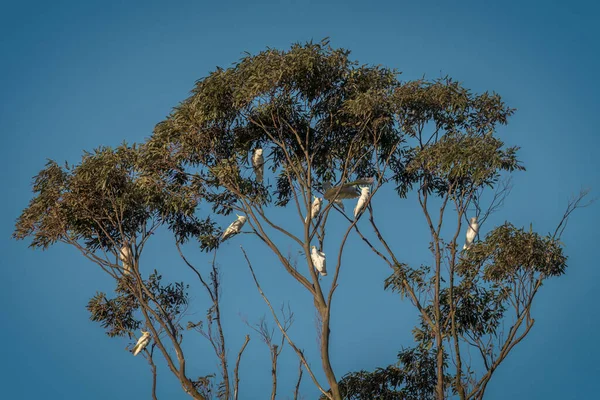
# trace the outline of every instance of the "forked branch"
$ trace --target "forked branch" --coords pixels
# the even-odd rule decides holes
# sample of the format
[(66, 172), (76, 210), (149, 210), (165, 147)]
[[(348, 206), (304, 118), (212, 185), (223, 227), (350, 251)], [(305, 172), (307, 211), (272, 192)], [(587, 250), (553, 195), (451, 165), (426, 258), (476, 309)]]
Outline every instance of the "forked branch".
[(246, 260), (256, 286), (261, 296), (267, 305), (280, 331), (287, 341), (297, 354), (317, 388), (328, 398), (333, 400), (328, 392), (324, 390), (322, 386), (319, 383), (311, 369), (302, 351), (294, 343), (284, 328), (270, 302), (263, 291), (258, 281), (250, 261), (245, 251), (241, 245), (240, 247)]

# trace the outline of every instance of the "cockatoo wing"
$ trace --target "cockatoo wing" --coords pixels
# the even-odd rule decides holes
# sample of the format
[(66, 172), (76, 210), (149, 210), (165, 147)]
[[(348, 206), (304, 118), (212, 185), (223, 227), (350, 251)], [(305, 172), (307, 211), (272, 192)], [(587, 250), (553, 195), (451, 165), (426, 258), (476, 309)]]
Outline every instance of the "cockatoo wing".
[(223, 241), (225, 240), (236, 233), (237, 233), (235, 230), (235, 225), (232, 223), (223, 233), (221, 237), (222, 242)]
[[(320, 211), (321, 207), (321, 199), (316, 197), (315, 198), (312, 203), (311, 208), (311, 219), (313, 219), (317, 217)], [(305, 223), (308, 222), (308, 214), (305, 218)]]
[(345, 185), (350, 185), (354, 186), (361, 185), (369, 185), (373, 184), (375, 180), (373, 177), (368, 177), (370, 178), (360, 178), (354, 181), (346, 183)]
[(311, 259), (315, 268), (316, 268), (322, 276), (326, 276), (327, 275), (325, 259), (325, 254), (322, 252), (315, 249), (312, 249), (311, 254)]
[(318, 266), (319, 261), (316, 253), (314, 249), (311, 252), (311, 259), (314, 266), (318, 269), (317, 264)]
[[(331, 201), (335, 195), (335, 191), (332, 190), (332, 186), (331, 182), (324, 182), (323, 185), (324, 194), (324, 198), (328, 200), (329, 201)], [(344, 205), (342, 201), (339, 197), (339, 196), (332, 202), (336, 205), (342, 210), (345, 211)]]
[(326, 264), (326, 260), (324, 252), (318, 251), (319, 261), (320, 261), (319, 265), (318, 270), (322, 276), (326, 276), (327, 275)]
[(467, 230), (466, 237), (466, 242), (463, 248), (463, 250), (465, 249), (469, 249), (472, 245), (472, 244), (475, 239), (476, 238), (479, 226), (477, 222), (471, 222)]
[(359, 197), (361, 195), (361, 191), (356, 187), (359, 185), (369, 185), (374, 183), (374, 177), (368, 178), (363, 178), (334, 187), (331, 187), (331, 183), (326, 182), (323, 187), (325, 191), (324, 197), (328, 200), (337, 199), (351, 199)]
[(134, 347), (133, 351), (133, 355), (135, 356), (141, 352), (148, 344), (150, 340), (150, 336), (144, 334), (138, 341)]
[(222, 235), (221, 240), (223, 241), (232, 236), (240, 232), (241, 229), (244, 224), (245, 220), (244, 222), (237, 220), (232, 223), (229, 226)]
[(324, 196), (329, 202), (334, 199), (351, 199), (356, 198), (360, 196), (360, 191), (354, 186), (348, 186), (346, 183), (345, 185), (333, 187), (325, 191)]
[(334, 204), (338, 206), (342, 211), (345, 211), (344, 205), (342, 201), (340, 199), (336, 199), (334, 202)]

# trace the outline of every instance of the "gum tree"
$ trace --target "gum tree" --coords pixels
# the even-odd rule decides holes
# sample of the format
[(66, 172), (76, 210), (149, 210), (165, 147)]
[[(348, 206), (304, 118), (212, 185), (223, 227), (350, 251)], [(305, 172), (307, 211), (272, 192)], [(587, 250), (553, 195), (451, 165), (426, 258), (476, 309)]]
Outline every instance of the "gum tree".
[[(208, 280), (186, 258), (180, 245), (193, 239), (199, 243), (199, 251), (217, 252), (224, 227), (218, 228), (211, 217), (236, 213), (247, 218), (243, 231), (257, 237), (294, 281), (309, 294), (318, 316), (317, 330), (321, 368), (327, 382), (319, 381), (313, 365), (294, 341), (289, 315), (278, 316), (255, 276), (253, 262), (243, 249), (241, 255), (282, 336), (280, 345), (273, 345), (273, 336), (261, 322), (257, 331), (269, 348), (274, 371), (284, 342), (296, 353), (300, 361), (299, 380), (304, 369), (325, 399), (410, 399), (481, 398), (494, 371), (532, 327), (531, 304), (544, 280), (564, 273), (566, 264), (559, 239), (570, 213), (581, 204), (582, 195), (570, 204), (554, 235), (543, 235), (508, 224), (487, 230), (486, 217), (498, 210), (510, 187), (502, 177), (524, 169), (517, 157), (518, 147), (507, 147), (496, 135), (497, 126), (506, 124), (513, 111), (494, 93), (474, 94), (449, 78), (403, 82), (396, 71), (380, 66), (358, 65), (345, 49), (333, 49), (327, 42), (296, 44), (286, 51), (268, 49), (256, 55), (247, 55), (229, 69), (218, 69), (197, 82), (190, 97), (177, 106), (142, 146), (101, 149), (85, 156), (79, 166), (63, 168), (52, 162), (35, 179), (34, 198), (17, 222), (16, 238), (32, 237), (32, 246), (45, 248), (57, 242), (70, 243), (117, 281), (116, 298), (108, 299), (100, 292), (87, 307), (110, 335), (126, 335), (143, 325), (151, 330), (154, 342), (146, 352), (156, 382), (153, 352), (156, 347), (185, 390), (193, 399), (238, 397), (238, 368), (247, 340), (239, 353), (231, 380), (219, 307), (220, 281), (215, 259)], [(340, 271), (353, 263), (341, 257), (350, 237), (358, 237), (382, 267), (389, 266), (391, 274), (384, 284), (417, 307), (420, 324), (413, 329), (416, 345), (399, 352), (397, 364), (371, 372), (363, 371), (340, 377), (332, 367), (330, 349), (332, 312), (344, 306), (334, 302)], [(181, 320), (188, 304), (187, 287), (182, 283), (162, 284), (159, 272), (141, 271), (138, 258), (152, 233), (161, 225), (171, 230), (184, 263), (193, 270), (210, 299), (207, 331), (200, 322), (187, 325), (202, 332), (211, 342), (220, 363), (221, 382), (216, 393), (211, 389), (211, 374), (193, 380), (186, 375)], [(394, 202), (387, 207), (401, 207), (404, 202), (417, 201), (430, 234), (431, 264), (410, 266), (397, 255), (412, 249), (384, 235), (380, 225), (396, 222), (376, 218), (371, 202), (377, 202), (379, 189), (395, 188)], [(470, 249), (460, 250), (469, 217), (477, 217), (482, 235)], [(134, 274), (127, 274), (117, 256), (122, 245), (132, 246)], [(370, 188), (363, 192), (366, 207), (356, 215), (342, 207), (359, 196), (358, 186)], [(327, 278), (317, 272), (311, 255), (312, 247), (326, 254)], [(250, 159), (257, 149), (263, 150), (265, 174), (256, 174)], [(462, 356), (469, 348), (476, 348), (482, 360), (472, 364)], [(327, 234), (331, 224), (342, 224), (342, 235)], [(300, 261), (282, 251), (290, 246), (301, 253)], [(272, 399), (277, 391), (277, 373), (273, 371)], [(509, 319), (513, 323), (506, 333), (500, 327)], [(243, 244), (245, 235), (230, 238)], [(316, 197), (323, 202), (313, 212)]]

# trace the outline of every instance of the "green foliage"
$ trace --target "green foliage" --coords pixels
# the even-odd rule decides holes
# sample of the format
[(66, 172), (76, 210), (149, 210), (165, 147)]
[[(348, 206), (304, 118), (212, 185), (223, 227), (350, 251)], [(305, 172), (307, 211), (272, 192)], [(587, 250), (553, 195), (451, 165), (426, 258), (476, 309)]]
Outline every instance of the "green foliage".
[[(248, 56), (227, 70), (219, 69), (197, 83), (192, 96), (175, 109), (168, 119), (158, 124), (149, 145), (157, 158), (170, 158), (174, 165), (188, 164), (202, 167), (204, 181), (217, 193), (223, 192), (222, 188), (248, 195), (261, 188), (250, 184), (245, 176), (252, 175), (246, 159), (251, 148), (262, 147), (268, 149), (269, 167), (276, 176), (276, 190), (270, 192), (280, 206), (286, 205), (292, 194), (291, 184), (306, 177), (308, 165), (316, 177), (333, 180), (348, 158), (356, 165), (354, 171), (356, 175), (372, 174), (377, 161), (364, 155), (377, 139), (379, 151), (389, 153), (400, 140), (393, 130), (394, 119), (392, 99), (393, 91), (398, 84), (395, 72), (381, 67), (359, 66), (348, 58), (349, 52), (343, 49), (335, 50), (324, 43), (295, 45), (288, 51), (268, 50), (253, 56)], [(231, 198), (213, 196), (206, 199), (215, 205), (215, 210), (229, 211)], [(249, 196), (253, 201), (270, 202), (270, 196), (263, 192), (256, 198)], [(237, 171), (223, 170), (226, 159), (230, 169), (234, 164)]]
[(127, 239), (133, 238), (152, 224), (167, 224), (181, 243), (193, 236), (198, 238), (203, 248), (212, 249), (216, 244), (214, 232), (215, 228), (210, 218), (201, 220), (196, 217), (197, 197), (196, 188), (189, 183), (186, 174), (169, 171), (156, 172), (148, 168), (141, 149), (123, 145), (113, 150), (107, 147), (100, 148), (91, 153), (85, 153), (80, 164), (62, 168), (52, 160), (35, 178), (34, 189), (35, 196), (19, 218), (13, 236), (18, 239), (33, 236), (31, 246), (45, 248), (58, 241), (70, 242), (83, 240), (85, 247), (93, 251), (99, 249), (110, 250), (121, 245)]
[(414, 150), (412, 154), (408, 155), (408, 161), (405, 173), (412, 176), (420, 176), (443, 184), (436, 187), (439, 195), (445, 193), (440, 190), (440, 186), (447, 190), (448, 185), (453, 187), (452, 192), (471, 187), (491, 186), (497, 181), (498, 171), (507, 171), (511, 172), (517, 169), (523, 169), (516, 158), (517, 147), (502, 150), (503, 142), (491, 135), (479, 136), (473, 136), (462, 134), (447, 134), (438, 141), (432, 144), (426, 145), (420, 150)]
[(99, 322), (106, 331), (107, 335), (111, 337), (129, 335), (141, 327), (141, 322), (134, 317), (135, 312), (139, 307), (136, 297), (128, 291), (124, 281), (119, 281), (115, 291), (117, 295), (114, 299), (108, 299), (105, 293), (98, 292), (88, 303), (87, 308), (91, 315), (90, 319), (95, 322)]
[(424, 290), (430, 283), (428, 276), (432, 270), (429, 266), (423, 265), (418, 268), (412, 268), (406, 263), (394, 265), (394, 271), (384, 282), (384, 290), (391, 290), (400, 294), (401, 298), (408, 296), (405, 283), (406, 282), (408, 286), (412, 287), (420, 291)]
[[(185, 311), (189, 298), (187, 291), (189, 286), (180, 282), (165, 284), (161, 284), (162, 276), (155, 270), (143, 284), (148, 292), (136, 286), (133, 278), (125, 277), (117, 281), (115, 292), (116, 296), (112, 299), (108, 299), (105, 293), (98, 293), (89, 301), (87, 308), (91, 315), (90, 320), (100, 323), (110, 337), (129, 335), (134, 337), (133, 332), (143, 326), (142, 317), (140, 311), (140, 303), (138, 299), (140, 295), (144, 303), (158, 307), (160, 314), (164, 312), (169, 320), (173, 321)], [(139, 295), (133, 293), (140, 289)]]
[(362, 371), (346, 374), (340, 381), (340, 389), (343, 399), (348, 400), (422, 400), (435, 399), (436, 371), (436, 356), (434, 351), (419, 347), (404, 349), (398, 355), (398, 365), (391, 365), (385, 368), (377, 368), (372, 372)]
[(557, 276), (564, 274), (566, 267), (566, 259), (559, 241), (550, 236), (543, 237), (532, 231), (527, 232), (522, 228), (518, 229), (508, 222), (495, 229), (487, 235), (485, 241), (475, 244), (463, 259), (459, 266), (464, 275), (468, 275), (470, 270), (478, 270), (483, 267), (483, 276), (485, 280), (495, 282), (512, 282), (518, 279), (523, 273), (529, 276), (536, 275), (541, 275), (542, 277)]
[(171, 283), (166, 285), (161, 285), (162, 276), (155, 270), (149, 277), (145, 284), (146, 288), (152, 293), (152, 300), (155, 302), (169, 315), (170, 319), (174, 319), (178, 315), (184, 310), (188, 303), (188, 295), (186, 291), (189, 287), (182, 282)]

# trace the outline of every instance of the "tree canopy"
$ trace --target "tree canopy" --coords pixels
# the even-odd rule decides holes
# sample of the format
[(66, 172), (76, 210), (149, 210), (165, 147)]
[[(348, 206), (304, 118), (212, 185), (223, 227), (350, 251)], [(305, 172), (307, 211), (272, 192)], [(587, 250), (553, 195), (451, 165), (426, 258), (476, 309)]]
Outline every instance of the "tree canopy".
[[(309, 293), (318, 316), (317, 331), (321, 366), (326, 382), (321, 382), (289, 331), (294, 313), (278, 315), (261, 288), (251, 260), (244, 251), (243, 256), (282, 336), (277, 346), (265, 327), (258, 330), (271, 351), (274, 399), (277, 389), (277, 357), (285, 344), (299, 356), (300, 378), (305, 370), (325, 399), (481, 399), (495, 370), (532, 327), (531, 303), (545, 279), (565, 274), (567, 263), (559, 238), (570, 212), (581, 206), (582, 195), (571, 202), (555, 233), (544, 235), (507, 223), (478, 234), (490, 214), (498, 211), (511, 186), (506, 179), (513, 172), (524, 171), (516, 146), (506, 146), (496, 131), (514, 113), (496, 93), (473, 93), (449, 77), (403, 81), (398, 71), (377, 65), (363, 65), (351, 59), (349, 50), (334, 48), (326, 41), (295, 44), (288, 50), (267, 49), (255, 55), (248, 54), (228, 69), (219, 68), (196, 82), (190, 96), (173, 109), (145, 143), (95, 149), (74, 166), (50, 161), (34, 180), (34, 197), (18, 219), (14, 236), (18, 239), (31, 238), (31, 246), (44, 249), (59, 242), (71, 245), (116, 280), (114, 299), (99, 291), (90, 301), (87, 308), (109, 336), (133, 338), (140, 327), (151, 332), (152, 344), (143, 353), (152, 366), (154, 390), (157, 381), (155, 347), (186, 393), (196, 399), (238, 399), (238, 367), (249, 337), (239, 352), (232, 372), (219, 311), (221, 280), (216, 259), (226, 226), (217, 226), (214, 215), (244, 215), (243, 230), (257, 237), (295, 281)], [(330, 351), (331, 313), (343, 304), (332, 304), (340, 271), (353, 263), (341, 257), (350, 236), (359, 237), (376, 262), (391, 273), (384, 286), (417, 308), (420, 323), (413, 330), (415, 345), (400, 350), (397, 364), (370, 371), (351, 372), (341, 377), (332, 369)], [(206, 320), (182, 325), (189, 299), (187, 282), (163, 283), (160, 271), (149, 271), (139, 264), (141, 253), (159, 227), (169, 229), (185, 266), (191, 269), (210, 298)], [(377, 221), (372, 203), (387, 187), (393, 188), (393, 208), (405, 202), (418, 202), (430, 235), (430, 264), (409, 266), (399, 255), (409, 250), (379, 228), (393, 221)], [(213, 374), (198, 378), (188, 377), (182, 341), (191, 332), (200, 332), (211, 342), (220, 366), (219, 379)], [(208, 275), (190, 263), (180, 245), (197, 241), (198, 251), (213, 259)], [(325, 252), (329, 273), (325, 279), (315, 268), (310, 246)], [(366, 207), (356, 218), (339, 207), (359, 195)], [(251, 156), (261, 148), (266, 176), (257, 174)], [(468, 248), (461, 251), (464, 231), (470, 227), (479, 238)], [(290, 242), (302, 255), (302, 261), (295, 260), (283, 250), (282, 241)], [(342, 236), (327, 235), (327, 228), (334, 223), (344, 229)], [(123, 248), (131, 249), (131, 262), (119, 258)], [(462, 355), (472, 350), (481, 358), (476, 363)], [(273, 217), (275, 208), (284, 209), (288, 219)], [(313, 212), (313, 198), (327, 199)], [(332, 223), (331, 212), (343, 217)], [(369, 187), (363, 195), (357, 187)], [(479, 223), (471, 227), (469, 216)]]

